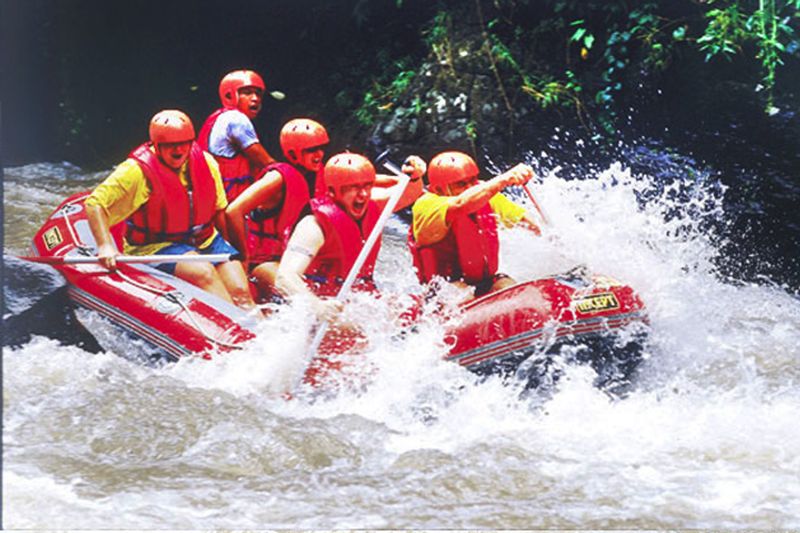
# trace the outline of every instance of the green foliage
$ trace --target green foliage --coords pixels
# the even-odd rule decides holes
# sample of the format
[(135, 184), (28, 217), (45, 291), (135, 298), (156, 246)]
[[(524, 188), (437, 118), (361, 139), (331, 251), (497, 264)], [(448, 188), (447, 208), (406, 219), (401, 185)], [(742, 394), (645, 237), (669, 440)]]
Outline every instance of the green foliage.
[[(559, 79), (548, 73), (540, 73), (524, 68), (515, 58), (508, 46), (495, 34), (490, 34), (490, 51), (499, 64), (508, 66), (515, 75), (518, 88), (525, 94), (533, 98), (537, 105), (543, 109), (554, 106), (577, 107), (581, 106), (580, 99), (581, 85), (574, 73), (568, 69), (564, 73), (565, 79)], [(578, 35), (575, 39), (582, 39), (590, 48), (595, 37), (584, 32), (580, 33), (576, 31)], [(517, 40), (523, 36), (519, 34), (514, 34)], [(487, 24), (490, 28), (496, 25), (491, 23)]]
[[(360, 106), (356, 109), (355, 114), (359, 122), (368, 126), (374, 124), (375, 120), (379, 115), (386, 114), (393, 108), (397, 99), (401, 98), (407, 91), (416, 74), (413, 70), (405, 70), (407, 60), (395, 62), (394, 66), (396, 70), (395, 76), (389, 79), (379, 78), (373, 81), (372, 88), (367, 91)], [(421, 106), (418, 96), (414, 101), (413, 108), (419, 110)]]
[(542, 77), (535, 80), (526, 79), (521, 88), (523, 92), (533, 97), (540, 107), (544, 109), (553, 106), (577, 107), (581, 106), (579, 95), (582, 89), (573, 72), (569, 70), (565, 71), (566, 81), (548, 77)]
[(700, 50), (706, 52), (706, 62), (715, 56), (723, 56), (730, 60), (736, 54), (741, 51), (741, 45), (744, 41), (748, 33), (745, 25), (747, 19), (741, 11), (738, 3), (724, 7), (712, 9), (705, 14), (708, 24), (703, 35), (696, 40), (700, 46)]
[[(590, 52), (602, 59), (600, 77), (602, 84), (595, 93), (594, 103), (598, 106), (597, 119), (608, 134), (615, 133), (620, 94), (633, 67), (640, 71), (658, 72), (666, 70), (672, 62), (677, 47), (695, 48), (704, 53), (706, 62), (717, 56), (732, 60), (738, 56), (751, 44), (755, 49), (755, 57), (760, 63), (762, 72), (761, 87), (765, 90), (767, 112), (775, 112), (773, 92), (777, 70), (786, 55), (794, 52), (800, 47), (791, 24), (797, 25), (800, 0), (709, 0), (697, 13), (695, 18), (688, 15), (672, 20), (662, 15), (664, 2), (646, 1), (623, 16), (618, 4), (612, 2), (602, 7), (593, 2), (582, 3), (563, 1), (555, 3), (554, 10), (566, 13), (574, 12), (581, 15), (569, 24), (571, 32), (567, 40), (581, 47), (581, 55), (585, 58)], [(596, 23), (600, 12), (606, 13), (602, 28)], [(701, 26), (701, 34), (696, 38), (692, 37), (693, 28)], [(587, 24), (590, 18), (595, 24), (595, 31)]]
[(474, 120), (470, 120), (465, 126), (465, 130), (467, 137), (473, 141), (477, 140), (478, 132), (477, 125)]
[(702, 36), (696, 40), (701, 50), (706, 52), (706, 62), (719, 55), (730, 59), (743, 51), (746, 45), (752, 44), (756, 48), (755, 57), (760, 63), (762, 74), (762, 86), (766, 93), (766, 112), (771, 113), (777, 111), (774, 107), (774, 90), (777, 68), (784, 63), (782, 56), (792, 53), (798, 45), (791, 23), (792, 19), (798, 20), (799, 0), (759, 0), (757, 4), (742, 0), (715, 1), (720, 6), (709, 10), (705, 15), (707, 25)]
[(452, 46), (450, 36), (450, 29), (452, 26), (452, 17), (448, 11), (440, 10), (434, 17), (429, 25), (423, 32), (423, 37), (425, 42), (433, 53), (440, 64), (449, 66), (452, 70), (453, 64), (453, 59)]
[(378, 107), (377, 101), (373, 95), (372, 91), (368, 91), (364, 96), (362, 103), (356, 110), (355, 113), (357, 119), (362, 125), (370, 126), (374, 124)]
[(570, 38), (569, 41), (578, 43), (583, 45), (586, 50), (591, 50), (595, 40), (595, 36), (584, 27), (585, 21), (582, 19), (571, 22), (570, 26), (575, 27), (575, 31)]
[(624, 19), (618, 17), (609, 24), (608, 31), (601, 54), (603, 69), (600, 77), (603, 83), (596, 93), (594, 100), (599, 109), (598, 121), (605, 132), (612, 135), (616, 133), (617, 109), (617, 102), (626, 74), (634, 60), (634, 51), (638, 49), (643, 57), (642, 66), (660, 70), (664, 68), (668, 62), (669, 50), (662, 41), (659, 19), (655, 14), (655, 3), (647, 2), (640, 7), (631, 11)]
[(777, 5), (779, 0), (761, 0), (759, 8), (748, 20), (748, 29), (756, 32), (757, 59), (761, 60), (762, 70), (762, 80), (767, 91), (766, 111), (771, 114), (776, 111), (774, 107), (774, 93), (775, 75), (777, 67), (784, 63), (781, 57), (787, 50), (785, 42), (790, 40), (794, 34), (793, 29), (788, 23), (788, 17), (784, 18), (783, 13), (786, 7), (797, 9), (798, 1), (788, 2), (783, 6)]
[[(728, 61), (756, 60), (760, 70), (759, 89), (763, 89), (768, 113), (774, 111), (774, 85), (787, 56), (800, 52), (797, 30), (800, 25), (800, 0), (704, 0), (677, 4), (672, 0), (475, 0), (463, 3), (437, 3), (439, 9), (421, 28), (422, 40), (436, 67), (434, 84), (446, 80), (462, 80), (464, 65), (471, 69), (487, 68), (495, 78), (504, 105), (510, 111), (527, 97), (540, 109), (574, 109), (581, 121), (591, 117), (609, 137), (616, 134), (622, 107), (631, 93), (630, 80), (655, 76), (695, 53), (709, 62), (721, 57)], [(378, 116), (390, 112), (401, 98), (405, 109), (417, 114), (425, 107), (424, 96), (409, 94), (422, 56), (401, 62), (384, 62), (386, 67), (372, 81), (355, 114), (362, 123), (371, 125)], [(466, 127), (468, 138), (477, 139), (478, 124), (471, 120)], [(397, 9), (405, 7), (403, 0), (397, 0)], [(463, 59), (467, 50), (471, 59)]]

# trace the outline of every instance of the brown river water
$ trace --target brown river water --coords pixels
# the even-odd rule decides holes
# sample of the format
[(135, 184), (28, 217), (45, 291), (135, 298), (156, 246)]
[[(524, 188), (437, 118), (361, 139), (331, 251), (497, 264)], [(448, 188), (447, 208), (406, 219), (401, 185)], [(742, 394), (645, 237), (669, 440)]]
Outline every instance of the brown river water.
[[(520, 279), (539, 277), (580, 263), (633, 285), (650, 311), (651, 331), (646, 360), (631, 394), (616, 400), (592, 387), (592, 370), (572, 366), (549, 397), (521, 397), (519, 388), (493, 379), (483, 381), (442, 359), (441, 324), (428, 324), (405, 338), (394, 338), (376, 302), (358, 302), (353, 313), (361, 313), (371, 339), (369, 384), (332, 395), (299, 395), (290, 401), (274, 393), (273, 375), (306, 341), (307, 313), (301, 308), (282, 309), (248, 350), (211, 361), (188, 360), (153, 370), (121, 358), (126, 346), (95, 354), (42, 337), (3, 352), (3, 527), (16, 529), (800, 529), (800, 300), (776, 286), (721, 281), (713, 268), (714, 246), (693, 212), (672, 204), (667, 195), (639, 203), (636, 192), (654, 187), (652, 180), (615, 166), (576, 182), (551, 174), (535, 189), (552, 220), (555, 238), (535, 239), (512, 230), (502, 234), (502, 268)], [(6, 314), (20, 312), (64, 283), (47, 268), (15, 261), (45, 217), (67, 194), (95, 186), (106, 173), (87, 173), (72, 165), (43, 163), (5, 170), (4, 201)], [(394, 219), (386, 230), (376, 278), (387, 291), (418, 292), (404, 244), (405, 223)], [(701, 216), (717, 216), (715, 192), (696, 190)]]

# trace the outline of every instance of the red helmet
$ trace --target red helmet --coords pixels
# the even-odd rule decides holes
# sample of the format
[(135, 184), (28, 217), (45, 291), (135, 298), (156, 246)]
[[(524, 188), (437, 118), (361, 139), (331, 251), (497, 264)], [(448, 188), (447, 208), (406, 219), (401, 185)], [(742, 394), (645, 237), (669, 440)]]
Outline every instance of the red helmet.
[(151, 142), (155, 145), (166, 143), (177, 143), (191, 141), (195, 138), (195, 133), (193, 125), (189, 117), (181, 111), (177, 110), (162, 110), (152, 117), (149, 127), (149, 134)]
[(324, 167), (324, 177), (326, 185), (335, 189), (348, 185), (374, 183), (376, 176), (376, 171), (372, 163), (365, 157), (359, 154), (346, 152), (332, 156)]
[(280, 133), (279, 141), (283, 152), (287, 158), (292, 159), (288, 153), (293, 150), (297, 158), (302, 150), (327, 144), (329, 140), (328, 134), (325, 128), (319, 123), (313, 120), (305, 118), (292, 119), (284, 125)]
[(238, 70), (229, 73), (222, 78), (219, 87), (219, 94), (223, 107), (231, 109), (237, 107), (238, 99), (238, 90), (245, 87), (254, 87), (258, 88), (263, 92), (266, 88), (263, 80), (258, 74), (251, 70)]
[(432, 159), (428, 168), (428, 176), (429, 182), (432, 187), (441, 187), (449, 185), (451, 183), (479, 176), (479, 171), (478, 166), (470, 156), (462, 152), (454, 151), (447, 151), (439, 154)]

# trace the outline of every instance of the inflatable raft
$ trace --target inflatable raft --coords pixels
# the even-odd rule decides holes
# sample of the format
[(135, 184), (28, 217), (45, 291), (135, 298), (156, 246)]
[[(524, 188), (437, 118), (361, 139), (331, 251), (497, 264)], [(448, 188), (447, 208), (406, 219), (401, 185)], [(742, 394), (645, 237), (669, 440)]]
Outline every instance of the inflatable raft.
[[(615, 280), (576, 269), (564, 274), (522, 283), (471, 301), (461, 306), (453, 325), (446, 328), (445, 342), (450, 348), (445, 358), (481, 375), (490, 374), (512, 375), (527, 381), (528, 386), (535, 387), (552, 378), (551, 367), (562, 359), (565, 346), (573, 347), (567, 358), (592, 365), (598, 373), (600, 385), (627, 379), (638, 363), (646, 315), (643, 303), (631, 288)], [(180, 279), (143, 264), (120, 264), (117, 271), (111, 273), (97, 263), (73, 264), (64, 262), (52, 265), (66, 278), (69, 296), (79, 314), (86, 310), (94, 312), (80, 321), (95, 335), (103, 347), (123, 341), (125, 354), (150, 363), (173, 362), (189, 355), (209, 357), (213, 354), (234, 350), (255, 337), (256, 319), (236, 307)], [(50, 215), (32, 240), (31, 256), (61, 258), (95, 255), (95, 245), (83, 205), (88, 193), (79, 193), (68, 198)], [(122, 225), (116, 225), (111, 231), (121, 249)], [(85, 322), (97, 320), (110, 327), (97, 328)], [(324, 343), (319, 352), (333, 351)], [(341, 347), (342, 340), (338, 338), (333, 341)]]
[[(152, 363), (176, 361), (189, 354), (208, 355), (215, 352), (232, 350), (254, 337), (255, 319), (240, 309), (176, 277), (144, 264), (120, 264), (115, 272), (110, 272), (98, 263), (72, 264), (52, 264), (67, 281), (69, 297), (78, 310), (93, 310), (105, 324), (113, 326), (108, 333), (99, 333), (104, 339), (98, 339), (101, 345), (113, 344), (117, 339), (140, 341), (130, 346), (132, 352)], [(96, 245), (90, 229), (83, 203), (89, 192), (70, 196), (52, 213), (33, 238), (30, 255), (40, 257), (67, 258), (95, 255)], [(110, 230), (121, 250), (124, 227), (120, 224)], [(92, 334), (101, 329), (84, 323)]]
[(640, 362), (647, 331), (647, 318), (644, 305), (633, 289), (609, 277), (589, 274), (582, 266), (568, 272), (546, 278), (524, 282), (474, 300), (462, 306), (456, 325), (450, 329), (445, 340), (452, 346), (446, 358), (480, 374), (499, 374), (523, 380), (528, 388), (540, 388), (543, 384), (555, 382), (561, 374), (560, 366), (572, 363), (588, 364), (597, 372), (596, 386), (613, 391), (626, 387), (631, 376)]

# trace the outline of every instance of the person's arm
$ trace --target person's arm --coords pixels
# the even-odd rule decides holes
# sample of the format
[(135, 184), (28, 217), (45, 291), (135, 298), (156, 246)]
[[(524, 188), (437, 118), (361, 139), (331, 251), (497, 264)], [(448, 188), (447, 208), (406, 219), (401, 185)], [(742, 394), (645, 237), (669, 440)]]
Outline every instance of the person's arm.
[[(237, 110), (232, 110), (222, 114), (219, 120), (223, 120), (219, 133), (224, 135), (224, 139), (218, 139), (224, 146), (224, 150), (232, 149), (243, 153), (249, 162), (254, 175), (268, 165), (275, 162), (274, 158), (268, 153), (261, 143), (251, 120), (243, 113)], [(214, 146), (216, 139), (215, 134), (217, 133), (216, 124), (211, 133), (212, 137), (208, 143)], [(229, 155), (222, 151), (217, 155)]]
[(473, 213), (485, 205), (496, 194), (511, 185), (523, 185), (534, 176), (531, 166), (519, 164), (511, 169), (489, 180), (477, 183), (456, 196), (448, 198), (447, 220), (448, 225), (462, 215)]
[(230, 242), (229, 237), (229, 230), (226, 219), (224, 210), (218, 209), (214, 214), (212, 221), (213, 225), (226, 241)]
[(226, 241), (228, 240), (228, 235), (226, 222), (224, 213), (228, 203), (218, 163), (214, 156), (206, 150), (203, 155), (212, 177), (214, 183), (215, 195), (215, 212), (212, 221), (213, 225)]
[(225, 217), (229, 241), (248, 259), (248, 253), (246, 239), (245, 216), (261, 205), (268, 209), (280, 204), (283, 187), (283, 177), (278, 171), (270, 171), (250, 186), (232, 202), (228, 206), (225, 211)]
[(313, 215), (309, 215), (300, 220), (290, 238), (277, 270), (275, 285), (276, 289), (289, 298), (303, 297), (308, 298), (315, 313), (320, 320), (334, 321), (342, 310), (343, 304), (335, 300), (321, 300), (307, 286), (304, 276), (306, 270), (325, 242), (325, 238), (321, 228)]
[(116, 258), (119, 254), (110, 231), (109, 217), (106, 211), (102, 206), (95, 204), (85, 204), (85, 207), (90, 229), (97, 244), (97, 256), (101, 264), (106, 268), (110, 270), (115, 270), (117, 265)]
[(541, 235), (541, 231), (535, 219), (530, 212), (501, 193), (497, 193), (490, 201), (490, 205), (504, 226), (509, 228), (519, 226), (531, 231), (538, 236)]
[[(412, 155), (407, 158), (403, 164), (401, 170), (410, 176), (410, 180), (393, 211), (396, 212), (403, 209), (415, 202), (423, 193), (423, 184), (422, 177), (426, 171), (426, 165), (424, 161), (417, 156)], [(398, 184), (398, 177), (388, 175), (378, 174), (376, 177), (376, 184), (371, 193), (371, 199), (377, 203), (381, 210), (385, 204), (394, 192)]]
[(390, 188), (398, 183), (398, 177), (394, 175), (386, 174), (381, 174), (376, 174), (376, 179), (374, 185), (375, 188)]
[(518, 223), (524, 228), (532, 232), (539, 237), (541, 234), (541, 230), (539, 226), (530, 214), (531, 213), (526, 212), (522, 217)]
[(110, 231), (111, 227), (127, 218), (146, 202), (149, 196), (149, 192), (144, 175), (136, 162), (132, 159), (128, 159), (116, 167), (108, 177), (94, 189), (84, 203), (91, 232), (97, 245), (97, 255), (102, 265), (110, 270), (114, 270), (117, 266), (116, 257), (120, 255)]
[(252, 168), (260, 170), (268, 165), (277, 162), (266, 150), (260, 143), (254, 143), (243, 150), (245, 156), (250, 162)]

